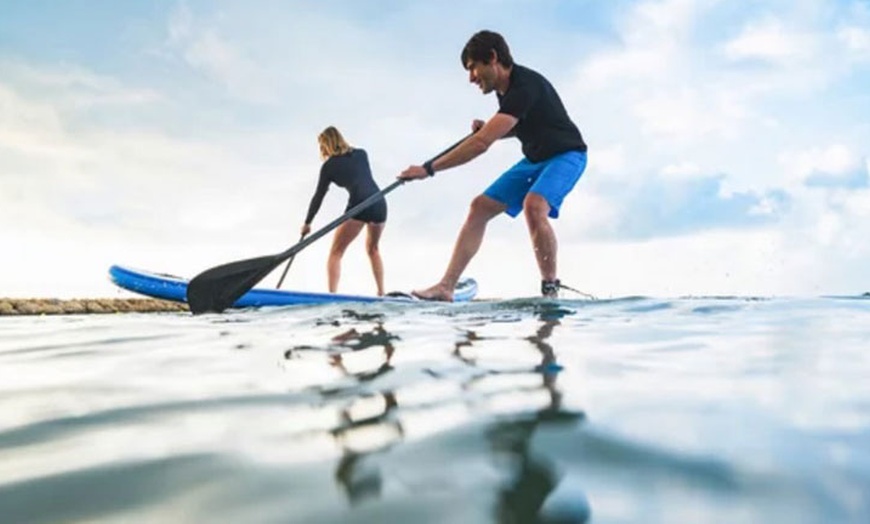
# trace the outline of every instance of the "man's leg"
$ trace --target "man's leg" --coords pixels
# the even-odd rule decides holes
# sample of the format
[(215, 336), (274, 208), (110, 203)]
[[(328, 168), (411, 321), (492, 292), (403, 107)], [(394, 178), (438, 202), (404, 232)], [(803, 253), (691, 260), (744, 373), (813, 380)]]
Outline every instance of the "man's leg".
[(557, 218), (564, 198), (573, 188), (585, 170), (586, 162), (586, 153), (570, 151), (543, 162), (542, 171), (533, 184), (523, 201), (523, 206), (530, 235), (542, 280), (542, 293), (547, 296), (556, 296), (558, 291), (557, 268), (557, 240), (549, 218)]
[(524, 212), (531, 239), (542, 280), (551, 281), (555, 280), (557, 275), (557, 239), (549, 221), (550, 205), (544, 197), (531, 191), (524, 200), (523, 205)]
[(488, 221), (506, 210), (506, 205), (485, 195), (479, 195), (472, 202), (468, 216), (458, 236), (450, 262), (446, 271), (439, 283), (425, 290), (413, 291), (414, 295), (420, 298), (431, 300), (452, 301), (455, 285), (465, 269), (478, 250), (482, 242)]

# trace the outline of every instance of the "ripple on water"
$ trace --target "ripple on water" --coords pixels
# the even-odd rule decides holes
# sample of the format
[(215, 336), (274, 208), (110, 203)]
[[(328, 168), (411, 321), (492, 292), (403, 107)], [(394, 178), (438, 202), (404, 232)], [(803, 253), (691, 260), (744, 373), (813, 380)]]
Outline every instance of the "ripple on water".
[(464, 304), (358, 305), (274, 308), (193, 317), (185, 314), (0, 319), (0, 513), (11, 522), (101, 521), (366, 522), (641, 522), (863, 522), (870, 513), (870, 460), (865, 443), (870, 433), (870, 389), (863, 378), (870, 373), (870, 302), (861, 299), (628, 298), (598, 301), (525, 299)]

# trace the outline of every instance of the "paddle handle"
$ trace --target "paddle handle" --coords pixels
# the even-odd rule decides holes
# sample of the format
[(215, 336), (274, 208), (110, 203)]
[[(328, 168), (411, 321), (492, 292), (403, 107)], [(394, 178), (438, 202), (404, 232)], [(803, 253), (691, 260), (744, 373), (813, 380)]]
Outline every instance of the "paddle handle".
[[(356, 215), (407, 181), (403, 179), (398, 179), (379, 192), (370, 196), (325, 226), (290, 248), (277, 256), (280, 258), (291, 257), (306, 247)], [(431, 163), (451, 151), (473, 134), (473, 133), (462, 138), (427, 161), (427, 163)]]

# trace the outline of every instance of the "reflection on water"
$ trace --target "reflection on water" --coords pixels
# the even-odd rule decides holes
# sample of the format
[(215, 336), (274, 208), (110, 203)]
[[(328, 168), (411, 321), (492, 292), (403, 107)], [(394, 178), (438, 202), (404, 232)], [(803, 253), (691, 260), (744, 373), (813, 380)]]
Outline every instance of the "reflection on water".
[(794, 301), (723, 299), (657, 300), (637, 298), (596, 302), (524, 300), (489, 304), (294, 308), (245, 312), (216, 317), (180, 315), (14, 319), (0, 325), (0, 522), (479, 522), (522, 523), (596, 522), (868, 522), (870, 514), (870, 389), (865, 378), (870, 372), (870, 302), (863, 300)]
[(508, 417), (493, 424), (486, 432), (494, 458), (504, 460), (513, 474), (499, 495), (496, 516), (497, 522), (587, 522), (591, 512), (585, 494), (576, 490), (570, 493), (571, 501), (551, 499), (560, 482), (560, 473), (554, 463), (532, 450), (531, 442), (536, 432), (546, 430), (548, 425), (575, 424), (584, 418), (583, 413), (564, 411), (561, 405), (562, 394), (556, 384), (560, 369), (553, 347), (547, 342), (562, 317), (573, 312), (545, 303), (537, 312), (540, 322), (535, 334), (526, 338), (541, 355), (541, 363), (534, 369), (541, 375), (541, 388), (547, 392), (549, 401), (536, 411), (524, 416)]
[[(547, 518), (565, 522), (586, 522), (590, 511), (585, 495), (575, 489), (570, 494), (571, 502), (550, 499), (560, 482), (560, 473), (555, 464), (531, 450), (531, 441), (536, 433), (549, 425), (577, 424), (584, 414), (562, 410), (562, 394), (557, 385), (560, 368), (554, 348), (547, 342), (563, 317), (574, 312), (554, 305), (543, 304), (535, 310), (534, 334), (523, 338), (538, 355), (536, 366), (517, 369), (488, 369), (478, 366), (478, 356), (473, 356), (477, 345), (499, 341), (498, 337), (481, 336), (476, 329), (460, 328), (451, 354), (466, 367), (479, 368), (480, 372), (465, 373), (458, 382), (459, 390), (466, 393), (461, 401), (476, 411), (480, 419), (493, 418), (484, 426), (483, 435), (488, 444), (491, 462), (504, 476), (493, 512), (496, 522), (537, 522)], [(383, 316), (344, 310), (341, 318), (318, 321), (343, 330), (321, 346), (301, 346), (298, 350), (317, 350), (327, 353), (329, 365), (353, 382), (344, 382), (342, 387), (327, 385), (315, 387), (325, 402), (341, 397), (338, 421), (329, 431), (341, 453), (336, 465), (334, 477), (352, 506), (380, 497), (385, 484), (384, 473), (373, 458), (400, 444), (405, 436), (402, 407), (397, 392), (391, 388), (375, 388), (373, 393), (360, 394), (357, 388), (364, 383), (376, 381), (393, 371), (392, 360), (401, 337), (387, 330)], [(497, 397), (536, 392), (545, 392), (541, 406), (526, 413), (489, 417), (479, 410), (481, 396), (486, 396), (488, 404), (497, 404)], [(538, 377), (537, 383), (509, 381), (497, 386), (490, 385), (504, 377)], [(455, 380), (457, 376), (430, 374), (442, 380)], [(353, 370), (348, 369), (347, 360), (357, 356)], [(404, 347), (403, 351), (414, 351), (413, 347)]]
[[(395, 392), (388, 390), (379, 392), (372, 397), (360, 398), (340, 409), (340, 423), (329, 431), (343, 452), (336, 466), (335, 478), (353, 505), (367, 498), (376, 497), (380, 494), (382, 482), (380, 470), (365, 469), (362, 465), (366, 456), (384, 451), (402, 440), (404, 434), (400, 418), (394, 415), (398, 405)], [(372, 320), (375, 324), (369, 330), (360, 331), (355, 327), (331, 337), (332, 349), (329, 356), (330, 365), (339, 370), (345, 376), (353, 377), (359, 382), (371, 381), (391, 371), (390, 361), (395, 351), (392, 341), (400, 339), (386, 330), (380, 316), (366, 316), (348, 312), (349, 316), (358, 321)], [(362, 351), (378, 347), (382, 354), (380, 361), (373, 360), (374, 369), (362, 369), (351, 372), (345, 366), (344, 351)], [(373, 402), (375, 411), (371, 412)], [(363, 438), (355, 438), (359, 434)], [(367, 411), (362, 405), (368, 406)]]

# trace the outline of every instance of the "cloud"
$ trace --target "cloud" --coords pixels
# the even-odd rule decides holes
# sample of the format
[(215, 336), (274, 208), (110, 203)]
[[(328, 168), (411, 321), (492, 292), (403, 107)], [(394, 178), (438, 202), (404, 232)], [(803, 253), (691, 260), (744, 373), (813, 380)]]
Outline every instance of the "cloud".
[(700, 88), (681, 87), (653, 92), (634, 103), (634, 113), (638, 118), (645, 133), (659, 139), (666, 139), (691, 143), (712, 137), (733, 138), (739, 133), (750, 114), (744, 101), (739, 100), (739, 93), (719, 88)]
[(667, 179), (688, 179), (693, 178), (701, 174), (700, 168), (693, 162), (684, 161), (679, 163), (667, 165), (662, 169), (662, 176)]
[(615, 22), (620, 45), (615, 49), (606, 49), (586, 59), (577, 73), (584, 90), (598, 91), (608, 89), (617, 84), (632, 85), (636, 82), (645, 83), (652, 79), (657, 82), (667, 77), (671, 71), (678, 69), (686, 52), (683, 44), (687, 39), (694, 20), (695, 2), (680, 0), (671, 0), (662, 2), (640, 2)]
[(191, 67), (226, 88), (231, 95), (250, 102), (265, 103), (278, 101), (278, 94), (265, 70), (246, 54), (242, 47), (221, 34), (218, 21), (199, 21), (185, 3), (180, 3), (170, 16), (167, 29), (168, 34), (166, 45), (169, 50), (179, 53), (183, 60)]
[(777, 221), (788, 207), (790, 199), (784, 191), (771, 191), (761, 194), (753, 192), (739, 192), (725, 193), (722, 185), (723, 175), (708, 175), (679, 180), (667, 180), (653, 177), (639, 186), (631, 188), (628, 195), (624, 194), (626, 188), (621, 189), (625, 212), (620, 213), (618, 220), (613, 224), (613, 235), (623, 239), (646, 239), (689, 234), (716, 229), (740, 229), (768, 225)]
[(857, 57), (865, 60), (870, 58), (870, 30), (865, 27), (848, 26), (840, 28), (837, 32), (837, 37), (846, 47), (850, 51)]
[(850, 5), (848, 13), (839, 24), (834, 34), (839, 43), (844, 47), (849, 58), (858, 63), (870, 61), (870, 6), (865, 2), (855, 2)]
[(816, 147), (805, 150), (784, 153), (779, 156), (779, 161), (793, 182), (802, 184), (812, 188), (833, 188), (856, 189), (867, 187), (868, 183), (868, 175), (866, 166), (867, 158), (862, 158), (855, 152), (844, 144), (833, 144), (823, 148)]
[(7, 80), (6, 90), (16, 89), (26, 92), (35, 98), (44, 99), (50, 98), (58, 110), (72, 112), (82, 112), (86, 110), (117, 106), (137, 107), (151, 105), (162, 101), (161, 95), (153, 89), (129, 86), (113, 77), (96, 73), (81, 66), (61, 63), (48, 68), (25, 63), (19, 60), (9, 59), (0, 59), (0, 66), (5, 72), (0, 81)]
[[(23, 67), (6, 69), (6, 79), (0, 79), (0, 180), (0, 217), (9, 223), (18, 223), (19, 228), (56, 228), (62, 224), (105, 229), (126, 228), (131, 231), (167, 231), (174, 227), (173, 209), (181, 207), (197, 187), (243, 164), (214, 145), (194, 140), (181, 140), (150, 130), (114, 128), (104, 122), (97, 126), (91, 119), (93, 106), (80, 104), (80, 99), (69, 93), (69, 89), (86, 89), (104, 105), (108, 97), (116, 111), (129, 112), (159, 100), (160, 96), (147, 97), (131, 96), (151, 90), (125, 87), (119, 80), (82, 69), (65, 66)], [(163, 213), (153, 213), (162, 206)]]
[(807, 187), (839, 188), (852, 189), (856, 189), (868, 187), (868, 176), (866, 170), (862, 169), (857, 169), (847, 173), (841, 173), (835, 174), (820, 172), (814, 173), (807, 178), (806, 183)]
[(815, 47), (815, 41), (812, 36), (789, 30), (780, 20), (770, 19), (759, 22), (755, 21), (751, 22), (733, 39), (724, 45), (724, 52), (727, 58), (734, 61), (747, 60), (758, 60), (774, 64), (788, 62), (808, 57), (814, 53)]

